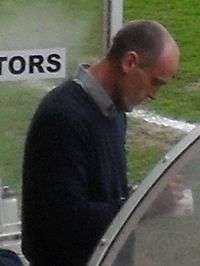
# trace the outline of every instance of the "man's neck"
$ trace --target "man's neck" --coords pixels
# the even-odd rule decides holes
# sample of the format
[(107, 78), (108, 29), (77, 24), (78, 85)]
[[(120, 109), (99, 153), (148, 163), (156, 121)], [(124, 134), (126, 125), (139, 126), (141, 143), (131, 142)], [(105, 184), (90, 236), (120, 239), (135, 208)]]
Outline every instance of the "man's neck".
[(88, 73), (94, 77), (101, 85), (107, 92), (110, 96), (112, 99), (114, 95), (114, 91), (116, 86), (116, 82), (117, 78), (116, 71), (114, 68), (106, 58), (104, 58), (99, 62), (93, 65), (88, 68)]

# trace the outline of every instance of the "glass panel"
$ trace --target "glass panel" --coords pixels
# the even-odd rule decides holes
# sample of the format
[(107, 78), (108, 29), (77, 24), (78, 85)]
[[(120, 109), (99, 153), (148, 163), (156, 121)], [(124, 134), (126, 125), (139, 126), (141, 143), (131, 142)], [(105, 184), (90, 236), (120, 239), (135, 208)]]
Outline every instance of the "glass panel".
[(103, 31), (103, 1), (96, 0), (92, 1), (86, 0), (59, 0), (55, 1), (41, 0), (29, 1), (23, 0), (21, 1), (9, 0), (7, 1), (1, 1), (0, 16), (0, 34), (1, 38), (0, 45), (0, 105), (0, 121), (1, 125), (0, 134), (0, 144), (1, 148), (0, 159), (0, 171), (1, 185), (5, 187), (2, 193), (2, 204), (0, 204), (0, 225), (5, 224), (12, 224), (18, 222), (17, 213), (17, 198), (20, 198), (21, 188), (21, 176), (23, 152), (24, 142), (28, 125), (39, 101), (49, 90), (62, 81), (62, 79), (43, 79), (2, 81), (1, 77), (11, 66), (17, 70), (23, 67), (23, 62), (19, 60), (14, 63), (9, 63), (8, 60), (2, 61), (2, 55), (9, 51), (16, 51), (40, 49), (66, 48), (67, 77), (71, 76), (77, 66), (77, 64), (86, 60), (91, 61), (95, 59), (102, 53), (103, 47), (102, 35)]
[[(200, 141), (194, 145), (195, 153), (191, 154), (189, 151), (176, 162), (165, 174), (143, 202), (136, 212), (129, 221), (127, 225), (130, 231), (127, 239), (116, 256), (113, 266), (125, 265), (128, 266), (159, 266), (163, 265), (174, 266), (200, 265), (200, 257), (199, 253), (200, 239), (200, 163)], [(133, 221), (140, 212), (143, 212), (139, 222), (135, 229)], [(131, 221), (133, 226), (131, 227)]]
[[(142, 181), (165, 154), (186, 135), (186, 132), (181, 131), (176, 129), (155, 124), (146, 122), (142, 119), (135, 118), (140, 115), (141, 111), (140, 109), (134, 109), (134, 114), (128, 114), (127, 140), (126, 144), (128, 168), (128, 178), (130, 183), (138, 184)], [(153, 118), (156, 120), (156, 117), (151, 117)], [(149, 113), (149, 118), (151, 116)]]

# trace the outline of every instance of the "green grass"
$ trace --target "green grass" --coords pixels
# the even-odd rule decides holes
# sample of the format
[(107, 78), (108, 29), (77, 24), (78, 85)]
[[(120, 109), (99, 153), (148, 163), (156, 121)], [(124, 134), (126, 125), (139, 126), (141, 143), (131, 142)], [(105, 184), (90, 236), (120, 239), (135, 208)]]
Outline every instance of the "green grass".
[(168, 28), (176, 40), (180, 48), (181, 54), (181, 62), (179, 71), (176, 79), (172, 81), (169, 85), (162, 89), (157, 100), (147, 105), (148, 108), (161, 114), (176, 118), (194, 122), (200, 122), (200, 89), (199, 85), (200, 79), (199, 75), (200, 73), (199, 54), (200, 32), (200, 4), (198, 0), (181, 0), (183, 1), (175, 0), (166, 2), (162, 0), (142, 1), (125, 0), (125, 8), (124, 13), (125, 17), (125, 21), (136, 19), (152, 19), (158, 21)]
[(200, 91), (195, 90), (193, 91), (188, 87), (190, 87), (194, 86), (191, 84), (187, 84), (188, 88), (180, 89), (182, 88), (177, 88), (175, 84), (173, 86), (166, 88), (164, 88), (158, 99), (150, 104), (148, 106), (149, 109), (154, 111), (162, 115), (166, 115), (170, 117), (174, 118), (178, 120), (184, 120), (190, 122), (200, 122)]
[(139, 146), (135, 143), (128, 152), (128, 171), (127, 175), (129, 180), (136, 183), (141, 181), (146, 175), (153, 167), (159, 159), (162, 153), (159, 148), (160, 147), (155, 146), (151, 147), (146, 147), (146, 148)]
[(126, 146), (128, 162), (128, 179), (132, 182), (137, 182), (141, 181), (164, 155), (168, 151), (185, 135), (181, 132), (168, 128), (155, 126), (146, 122), (137, 119), (129, 118), (128, 119), (127, 142)]
[(0, 119), (1, 123), (0, 132), (0, 145), (1, 149), (0, 158), (0, 176), (2, 179), (4, 185), (8, 185), (12, 188), (15, 188), (18, 192), (20, 189), (21, 181), (21, 173), (23, 153), (24, 142), (28, 125), (33, 113), (33, 112), (37, 105), (40, 98), (44, 95), (44, 91), (40, 91), (30, 87), (28, 88), (24, 86), (19, 82), (14, 87), (12, 83), (1, 83), (0, 94)]

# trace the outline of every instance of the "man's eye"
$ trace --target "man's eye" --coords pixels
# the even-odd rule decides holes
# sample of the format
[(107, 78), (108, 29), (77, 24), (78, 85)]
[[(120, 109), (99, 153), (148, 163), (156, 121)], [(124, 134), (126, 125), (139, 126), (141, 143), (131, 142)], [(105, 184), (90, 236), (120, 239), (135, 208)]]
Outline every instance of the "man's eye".
[(153, 79), (152, 83), (154, 86), (158, 86), (159, 87), (163, 85), (166, 85), (167, 83), (167, 81), (162, 79), (158, 79), (157, 78)]

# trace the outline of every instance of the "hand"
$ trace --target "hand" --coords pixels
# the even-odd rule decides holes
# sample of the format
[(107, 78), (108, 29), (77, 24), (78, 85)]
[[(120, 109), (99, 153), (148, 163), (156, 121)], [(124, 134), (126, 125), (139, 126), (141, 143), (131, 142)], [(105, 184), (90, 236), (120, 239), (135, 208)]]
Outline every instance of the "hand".
[(180, 175), (176, 175), (178, 176), (169, 177), (168, 180), (167, 186), (161, 194), (160, 196), (160, 200), (164, 200), (166, 196), (168, 199), (171, 203), (175, 204), (181, 199), (184, 197), (183, 190), (184, 192), (183, 177)]
[(164, 214), (174, 210), (176, 208), (179, 201), (180, 200), (184, 197), (184, 195), (183, 190), (184, 192), (183, 177), (180, 175), (176, 175), (178, 176), (173, 176), (168, 178), (167, 182), (167, 186), (165, 188), (156, 199), (153, 203), (148, 212), (147, 211), (147, 216), (158, 215)]

